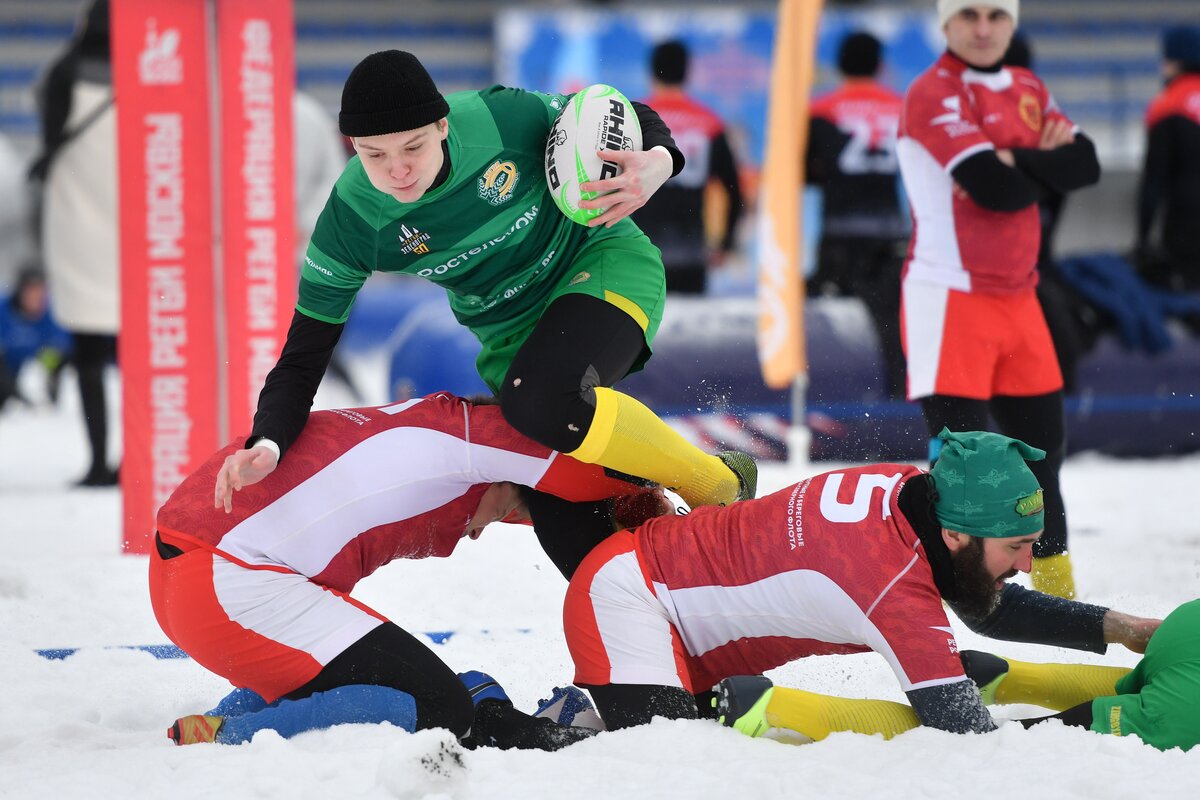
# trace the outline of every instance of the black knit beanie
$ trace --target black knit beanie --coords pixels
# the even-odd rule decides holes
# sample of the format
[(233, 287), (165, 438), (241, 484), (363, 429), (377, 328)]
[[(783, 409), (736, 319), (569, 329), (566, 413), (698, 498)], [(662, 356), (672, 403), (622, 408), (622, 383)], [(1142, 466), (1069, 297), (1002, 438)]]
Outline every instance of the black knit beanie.
[(864, 31), (857, 31), (845, 37), (840, 46), (838, 56), (838, 69), (844, 75), (850, 77), (872, 77), (878, 72), (881, 58), (881, 43), (877, 38)]
[(680, 85), (685, 82), (688, 69), (688, 52), (683, 42), (672, 40), (660, 44), (653, 49), (651, 57), (651, 67), (654, 77), (662, 83), (669, 85)]
[(339, 117), (339, 127), (342, 134), (351, 137), (381, 135), (417, 129), (449, 115), (449, 106), (424, 67), (414, 55), (405, 51), (388, 50), (371, 54), (356, 65), (344, 84)]

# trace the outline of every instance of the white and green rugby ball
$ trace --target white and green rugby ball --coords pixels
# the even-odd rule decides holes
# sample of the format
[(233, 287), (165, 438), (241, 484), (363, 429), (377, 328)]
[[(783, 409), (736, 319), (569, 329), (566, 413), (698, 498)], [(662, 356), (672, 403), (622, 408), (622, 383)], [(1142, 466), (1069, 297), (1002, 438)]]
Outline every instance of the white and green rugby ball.
[(607, 149), (632, 151), (642, 149), (642, 133), (633, 105), (621, 92), (608, 85), (594, 84), (583, 89), (572, 96), (552, 127), (547, 141), (545, 165), (547, 182), (555, 204), (571, 221), (586, 225), (588, 221), (604, 213), (604, 209), (581, 209), (578, 202), (600, 196), (595, 192), (580, 192), (580, 183), (617, 176), (621, 170), (616, 164), (602, 160), (595, 151)]

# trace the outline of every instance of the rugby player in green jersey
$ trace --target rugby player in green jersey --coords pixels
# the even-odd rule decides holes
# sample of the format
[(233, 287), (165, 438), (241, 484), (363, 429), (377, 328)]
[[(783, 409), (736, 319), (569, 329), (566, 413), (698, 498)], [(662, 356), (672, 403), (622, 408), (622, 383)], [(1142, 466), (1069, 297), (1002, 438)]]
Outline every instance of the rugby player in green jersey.
[[(645, 363), (663, 311), (665, 278), (660, 252), (628, 217), (683, 166), (683, 158), (661, 118), (647, 106), (635, 103), (645, 150), (603, 152), (604, 158), (621, 166), (620, 175), (581, 186), (604, 196), (580, 205), (608, 209), (584, 227), (569, 220), (554, 205), (545, 180), (546, 137), (568, 97), (497, 86), (443, 97), (416, 56), (393, 49), (368, 56), (353, 69), (344, 87), (338, 125), (358, 152), (337, 182), (313, 232), (301, 274), (298, 303), (281, 356), (264, 384), (247, 449), (231, 455), (215, 481), (215, 504), (229, 507), (233, 492), (270, 474), (305, 424), (311, 403), (360, 287), (375, 271), (421, 276), (446, 288), (453, 314), (483, 343), (476, 369), (499, 399), (505, 418), (518, 432), (577, 459), (674, 488), (689, 505), (725, 504), (755, 495), (756, 466), (742, 453), (706, 454), (682, 438), (644, 405), (610, 387)], [(558, 511), (536, 499), (530, 502), (534, 517)], [(562, 568), (586, 554), (585, 550), (554, 560)]]

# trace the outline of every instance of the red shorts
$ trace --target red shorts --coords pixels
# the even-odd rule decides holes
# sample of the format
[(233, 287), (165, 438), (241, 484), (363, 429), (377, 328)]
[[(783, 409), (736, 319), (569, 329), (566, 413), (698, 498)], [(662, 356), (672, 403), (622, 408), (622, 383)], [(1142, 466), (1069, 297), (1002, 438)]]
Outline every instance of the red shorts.
[(902, 293), (901, 332), (907, 361), (908, 399), (913, 400), (934, 394), (983, 400), (998, 396), (1036, 396), (1062, 389), (1063, 381), (1054, 346), (1034, 289), (1006, 295), (961, 292), (926, 282), (904, 280)]
[(309, 682), (335, 657), (386, 619), (363, 604), (288, 570), (247, 568), (204, 549), (194, 549), (165, 560), (152, 548), (149, 571), (150, 595), (155, 616), (166, 635), (203, 667), (228, 679), (234, 686), (252, 689), (270, 703)]
[(564, 627), (567, 644), (576, 668), (574, 683), (582, 685), (641, 684), (682, 687), (693, 694), (710, 689), (715, 681), (693, 672), (692, 662), (674, 625), (646, 579), (637, 558), (634, 535), (626, 530), (611, 536), (594, 549), (575, 572), (568, 589), (564, 605)]

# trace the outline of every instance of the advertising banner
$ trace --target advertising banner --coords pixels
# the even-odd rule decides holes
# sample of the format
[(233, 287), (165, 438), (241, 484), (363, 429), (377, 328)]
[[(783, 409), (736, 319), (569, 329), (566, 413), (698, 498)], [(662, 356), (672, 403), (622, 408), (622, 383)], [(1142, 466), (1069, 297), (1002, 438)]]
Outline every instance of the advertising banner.
[(214, 317), (212, 175), (208, 62), (208, 31), (205, 0), (113, 0), (111, 14), (114, 85), (117, 107), (122, 315), (118, 358), (123, 384), (124, 452), (120, 471), (126, 550), (146, 553), (152, 537), (156, 510), (186, 475), (218, 445), (217, 396), (217, 352)]
[(294, 84), (294, 36), (291, 1), (220, 0), (217, 16), (218, 89), (221, 137), (220, 177), (222, 221), (223, 336), (227, 369), (225, 385), (226, 435), (249, 432), (260, 389), (280, 353), (295, 302), (294, 230), (292, 97)]
[(235, 433), (248, 432), (257, 395), (282, 346), (295, 296), (292, 117), (294, 30), (292, 0), (112, 0), (111, 11), (114, 91), (117, 109), (122, 313), (119, 352), (123, 391), (124, 452), (121, 464), (124, 545), (129, 552), (148, 551), (158, 508), (189, 473)]

